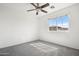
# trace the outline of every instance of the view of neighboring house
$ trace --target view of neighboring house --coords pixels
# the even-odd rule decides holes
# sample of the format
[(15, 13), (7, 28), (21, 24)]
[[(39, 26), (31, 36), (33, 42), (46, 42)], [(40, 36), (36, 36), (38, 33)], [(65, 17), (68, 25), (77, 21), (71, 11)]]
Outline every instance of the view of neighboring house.
[(66, 31), (65, 30), (67, 31), (69, 28), (69, 16), (65, 15), (66, 16), (60, 16), (56, 18), (51, 18), (48, 20), (49, 28), (50, 31), (55, 31), (59, 30), (64, 31), (62, 30)]

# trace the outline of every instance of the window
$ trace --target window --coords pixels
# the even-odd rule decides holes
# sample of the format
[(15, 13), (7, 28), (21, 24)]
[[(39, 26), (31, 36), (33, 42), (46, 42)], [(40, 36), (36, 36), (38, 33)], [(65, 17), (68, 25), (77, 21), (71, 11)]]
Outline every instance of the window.
[(69, 27), (69, 16), (67, 15), (63, 16), (62, 16), (54, 18), (50, 18), (48, 19), (49, 31), (68, 31)]

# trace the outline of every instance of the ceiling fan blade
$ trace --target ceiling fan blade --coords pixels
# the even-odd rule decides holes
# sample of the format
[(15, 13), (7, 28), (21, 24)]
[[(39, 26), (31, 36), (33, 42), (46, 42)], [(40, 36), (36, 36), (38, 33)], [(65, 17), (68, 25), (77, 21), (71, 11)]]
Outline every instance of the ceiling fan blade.
[(34, 3), (31, 3), (36, 9), (37, 7)]
[(43, 10), (41, 10), (42, 12), (47, 13), (47, 11)]
[(32, 11), (37, 9), (29, 9), (31, 10), (26, 10), (28, 11)]
[(38, 15), (38, 11), (37, 10), (36, 15)]
[(47, 3), (43, 5), (42, 4), (41, 8), (45, 8), (45, 7), (49, 6), (49, 3)]

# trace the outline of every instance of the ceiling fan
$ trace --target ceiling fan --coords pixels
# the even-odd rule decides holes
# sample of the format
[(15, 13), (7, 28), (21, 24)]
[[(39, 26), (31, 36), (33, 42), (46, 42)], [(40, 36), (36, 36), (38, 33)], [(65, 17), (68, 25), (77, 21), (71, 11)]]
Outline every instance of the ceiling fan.
[(41, 6), (39, 6), (39, 3), (34, 4), (36, 3), (29, 3), (35, 7), (35, 9), (27, 10), (28, 11), (32, 11), (36, 10), (36, 15), (38, 15), (38, 12), (41, 11), (45, 13), (46, 13), (48, 12), (42, 9), (49, 6), (49, 3), (47, 3)]

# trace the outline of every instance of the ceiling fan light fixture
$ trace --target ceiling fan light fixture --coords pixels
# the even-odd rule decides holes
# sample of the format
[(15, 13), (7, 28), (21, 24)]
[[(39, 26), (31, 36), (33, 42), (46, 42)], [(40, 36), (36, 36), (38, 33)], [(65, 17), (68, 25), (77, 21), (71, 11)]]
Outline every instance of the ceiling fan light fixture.
[(50, 8), (54, 8), (56, 7), (52, 5)]

